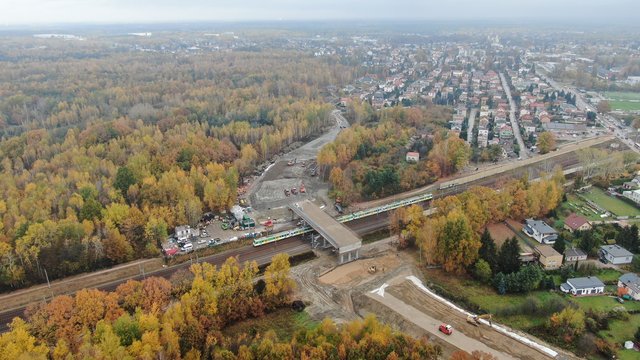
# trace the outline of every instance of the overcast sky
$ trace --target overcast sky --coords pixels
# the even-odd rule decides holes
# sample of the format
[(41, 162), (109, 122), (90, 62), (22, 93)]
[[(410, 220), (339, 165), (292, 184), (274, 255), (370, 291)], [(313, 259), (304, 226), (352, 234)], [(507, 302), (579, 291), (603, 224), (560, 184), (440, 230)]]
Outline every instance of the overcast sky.
[(151, 22), (278, 20), (408, 19), (471, 20), (509, 19), (547, 22), (566, 19), (572, 21), (596, 19), (600, 22), (614, 22), (618, 20), (632, 20), (640, 11), (640, 0), (0, 0), (0, 24), (85, 23), (122, 23)]

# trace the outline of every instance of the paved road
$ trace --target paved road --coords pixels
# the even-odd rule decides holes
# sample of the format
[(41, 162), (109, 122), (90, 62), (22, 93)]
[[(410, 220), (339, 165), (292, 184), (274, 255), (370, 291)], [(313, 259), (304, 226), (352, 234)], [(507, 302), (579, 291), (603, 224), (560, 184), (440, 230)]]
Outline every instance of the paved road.
[(466, 351), (470, 353), (476, 350), (491, 354), (496, 358), (502, 360), (508, 360), (515, 359), (506, 353), (496, 350), (473, 338), (466, 335), (455, 329), (451, 335), (446, 335), (437, 330), (439, 326), (442, 322), (420, 311), (412, 306), (393, 296), (388, 293), (384, 293), (384, 297), (377, 294), (370, 293), (366, 295), (385, 305), (402, 316), (409, 321), (438, 338), (454, 346), (459, 349)]
[(500, 73), (500, 76), (503, 88), (507, 96), (509, 102), (510, 108), (509, 116), (514, 135), (515, 136), (520, 149), (519, 155), (523, 160), (529, 158), (527, 149), (524, 144), (520, 131), (520, 128), (517, 122), (515, 114), (516, 106), (511, 94), (510, 88), (503, 73)]
[(473, 129), (477, 112), (478, 110), (475, 108), (471, 108), (468, 120), (467, 135), (467, 143), (471, 145), (473, 140)]

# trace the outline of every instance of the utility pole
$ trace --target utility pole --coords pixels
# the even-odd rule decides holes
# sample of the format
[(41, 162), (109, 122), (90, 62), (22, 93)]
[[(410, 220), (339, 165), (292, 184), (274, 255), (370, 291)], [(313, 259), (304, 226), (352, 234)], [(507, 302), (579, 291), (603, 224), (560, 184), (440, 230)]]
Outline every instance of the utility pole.
[(50, 290), (52, 299), (53, 299), (53, 292), (51, 288), (50, 282), (48, 276), (48, 272), (47, 274), (46, 268), (43, 267), (47, 283), (49, 290)]

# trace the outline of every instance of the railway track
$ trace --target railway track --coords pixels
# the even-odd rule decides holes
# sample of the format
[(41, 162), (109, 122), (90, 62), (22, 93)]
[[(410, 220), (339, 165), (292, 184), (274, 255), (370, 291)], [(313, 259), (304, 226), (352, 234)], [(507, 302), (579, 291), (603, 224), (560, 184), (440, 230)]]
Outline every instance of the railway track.
[[(292, 256), (299, 255), (311, 250), (310, 244), (299, 237), (293, 237), (268, 246), (258, 247), (248, 246), (238, 249), (231, 250), (199, 259), (199, 262), (205, 262), (217, 265), (223, 264), (226, 259), (230, 257), (237, 257), (240, 262), (251, 261), (255, 261), (260, 265), (267, 264), (274, 255), (285, 252)], [(191, 266), (192, 262), (187, 262), (145, 274), (145, 276), (139, 275), (129, 278), (102, 284), (94, 288), (105, 291), (114, 291), (121, 284), (131, 279), (137, 280), (141, 280), (145, 277), (156, 276), (158, 277), (169, 278), (178, 271), (187, 269)], [(24, 317), (24, 313), (27, 307), (23, 306), (5, 311), (0, 314), (0, 332), (6, 332), (13, 318), (18, 317)]]
[[(276, 254), (286, 252), (293, 256), (301, 254), (311, 249), (309, 243), (300, 236), (296, 236), (258, 247), (248, 246), (238, 249), (231, 250), (199, 259), (199, 262), (206, 262), (218, 265), (222, 264), (228, 257), (237, 257), (240, 262), (255, 260), (260, 265), (266, 264)], [(506, 178), (515, 178), (527, 175), (531, 178), (537, 177), (542, 172), (552, 170), (554, 166), (559, 165), (564, 169), (570, 168), (579, 164), (579, 159), (575, 152), (570, 152), (553, 158), (524, 166), (513, 170), (467, 182), (463, 185), (454, 187), (445, 191), (437, 191), (433, 185), (433, 199), (462, 192), (471, 186), (491, 186)], [(386, 212), (346, 223), (344, 224), (361, 236), (381, 229), (389, 225), (389, 214)], [(8, 326), (15, 316), (23, 317), (26, 306), (5, 311), (0, 313), (0, 333), (8, 330)], [(191, 262), (187, 262), (146, 274), (146, 276), (156, 276), (168, 278), (179, 270), (190, 268)], [(133, 277), (99, 285), (94, 288), (106, 291), (113, 291), (121, 284), (131, 279), (142, 280), (143, 276), (139, 275)], [(406, 193), (379, 200), (380, 201), (389, 202), (406, 198)], [(595, 145), (595, 147), (606, 147), (610, 142)]]

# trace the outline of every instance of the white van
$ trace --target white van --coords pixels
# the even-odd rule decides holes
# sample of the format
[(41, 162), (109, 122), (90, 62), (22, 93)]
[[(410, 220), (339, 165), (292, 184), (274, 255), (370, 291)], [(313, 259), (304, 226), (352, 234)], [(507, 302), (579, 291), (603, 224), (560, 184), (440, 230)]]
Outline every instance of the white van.
[(186, 244), (182, 246), (181, 251), (186, 253), (194, 251), (193, 250), (193, 244), (191, 243), (186, 243)]

